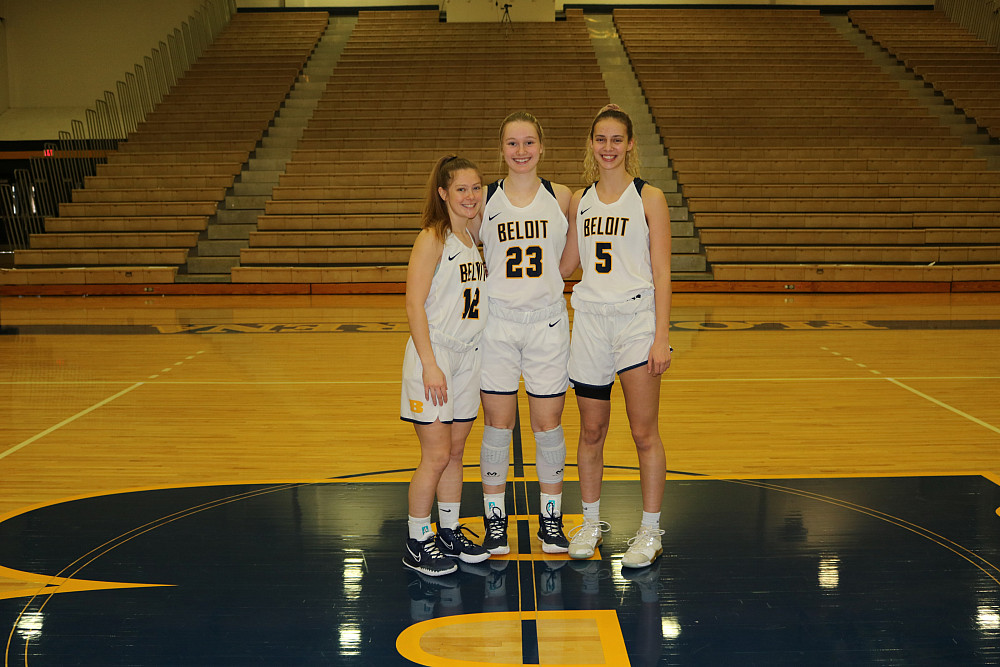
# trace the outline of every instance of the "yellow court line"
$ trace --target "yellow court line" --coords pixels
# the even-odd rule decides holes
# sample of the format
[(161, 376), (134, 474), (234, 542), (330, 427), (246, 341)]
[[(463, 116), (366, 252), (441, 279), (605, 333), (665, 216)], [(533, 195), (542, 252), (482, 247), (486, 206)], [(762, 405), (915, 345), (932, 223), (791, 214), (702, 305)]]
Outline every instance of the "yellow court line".
[(903, 383), (895, 378), (885, 378), (890, 382), (916, 395), (929, 401), (954, 413), (996, 433), (1000, 434), (1000, 428), (990, 424), (958, 409), (948, 404)]
[(144, 385), (146, 382), (137, 382), (129, 387), (111, 396), (106, 398), (91, 406), (35, 435), (3, 452), (0, 452), (0, 460), (12, 454), (46, 436), (107, 404), (116, 399)]

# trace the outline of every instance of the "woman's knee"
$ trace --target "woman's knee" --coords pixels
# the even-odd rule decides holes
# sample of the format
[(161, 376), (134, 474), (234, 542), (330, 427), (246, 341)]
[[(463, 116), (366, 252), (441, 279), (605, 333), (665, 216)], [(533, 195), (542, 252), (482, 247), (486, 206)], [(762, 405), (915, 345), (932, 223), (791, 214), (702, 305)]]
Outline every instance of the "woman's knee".
[(581, 448), (602, 448), (608, 432), (608, 424), (604, 423), (588, 424), (581, 424), (580, 431), (580, 444)]
[(658, 430), (655, 426), (649, 427), (632, 427), (631, 434), (637, 449), (641, 453), (658, 449), (662, 450), (663, 446)]

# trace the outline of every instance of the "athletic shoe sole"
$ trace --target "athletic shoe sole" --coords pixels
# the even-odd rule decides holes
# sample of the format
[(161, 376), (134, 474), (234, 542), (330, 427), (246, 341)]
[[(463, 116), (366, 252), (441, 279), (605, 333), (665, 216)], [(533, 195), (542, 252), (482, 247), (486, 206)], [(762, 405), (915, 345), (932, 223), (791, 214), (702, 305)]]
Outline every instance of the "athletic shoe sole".
[(556, 544), (552, 544), (542, 541), (542, 549), (544, 553), (548, 553), (552, 554), (559, 553), (567, 553), (570, 547), (566, 546), (561, 546)]
[[(569, 554), (571, 558), (578, 559), (588, 559), (593, 557), (597, 550), (603, 543), (603, 539), (601, 536), (596, 543), (593, 549), (588, 554), (584, 554), (578, 555), (571, 552)], [(569, 552), (572, 547), (572, 542), (570, 546), (567, 550)]]
[(632, 568), (634, 569), (647, 567), (651, 565), (662, 555), (663, 551), (662, 548), (656, 552), (652, 558), (644, 562), (633, 564), (626, 563), (623, 559), (622, 566), (628, 568)]
[(471, 564), (482, 562), (490, 558), (491, 554), (488, 550), (481, 554), (471, 554), (461, 553), (456, 555), (446, 554), (450, 557), (457, 558), (463, 562)]
[(410, 563), (404, 558), (402, 562), (404, 566), (417, 572), (431, 577), (442, 576), (454, 573), (459, 569), (457, 563), (452, 563), (450, 569), (434, 570)]

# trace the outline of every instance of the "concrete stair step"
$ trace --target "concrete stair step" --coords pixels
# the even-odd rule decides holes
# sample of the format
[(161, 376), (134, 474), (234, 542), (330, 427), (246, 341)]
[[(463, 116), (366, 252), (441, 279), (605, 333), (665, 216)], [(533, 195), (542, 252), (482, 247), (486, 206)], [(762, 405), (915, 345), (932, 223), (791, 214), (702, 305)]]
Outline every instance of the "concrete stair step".
[[(220, 225), (224, 226), (237, 225), (252, 225), (256, 226), (257, 219), (263, 212), (263, 208), (259, 209), (221, 209), (216, 212), (216, 222)], [(214, 225), (210, 224), (209, 229)]]
[(292, 149), (287, 147), (263, 147), (255, 149), (255, 157), (251, 159), (251, 163), (255, 159), (276, 160), (280, 160), (282, 165), (290, 159), (291, 155)]
[(199, 274), (224, 274), (229, 272), (233, 267), (238, 265), (239, 261), (238, 257), (189, 257), (187, 265), (188, 271), (188, 275)]
[(242, 249), (249, 246), (249, 241), (240, 239), (211, 239), (198, 242), (197, 256), (201, 258), (214, 257), (238, 257)]
[(222, 208), (229, 210), (236, 210), (255, 209), (261, 211), (264, 209), (266, 201), (270, 200), (270, 193), (267, 195), (250, 195), (244, 196), (232, 195), (227, 197), (223, 203)]
[(707, 262), (704, 255), (696, 254), (678, 254), (674, 253), (671, 258), (671, 271), (698, 272), (705, 271), (707, 267)]
[(283, 171), (279, 169), (271, 169), (269, 170), (261, 169), (255, 170), (245, 170), (240, 177), (240, 182), (245, 183), (266, 183), (277, 184)]
[(245, 169), (244, 174), (256, 171), (260, 171), (275, 172), (279, 174), (284, 173), (284, 167), (287, 161), (284, 159), (259, 157), (250, 158), (248, 165)]
[(209, 227), (207, 231), (208, 240), (248, 240), (252, 231), (257, 231), (257, 225), (255, 224), (216, 224)]
[(692, 272), (683, 272), (671, 271), (671, 281), (709, 281), (713, 280), (713, 276), (710, 271)]
[(672, 252), (675, 254), (684, 254), (697, 253), (701, 252), (701, 248), (699, 240), (692, 236), (688, 237), (672, 237)]
[(273, 150), (275, 149), (290, 152), (296, 148), (301, 137), (299, 136), (288, 136), (280, 135), (276, 136), (266, 135), (261, 140), (259, 150)]
[(192, 284), (223, 284), (232, 282), (231, 275), (228, 271), (224, 273), (206, 274), (177, 274), (175, 277), (175, 283)]
[(254, 182), (238, 183), (234, 184), (232, 197), (256, 197), (261, 196), (270, 198), (274, 187), (278, 183), (274, 182)]

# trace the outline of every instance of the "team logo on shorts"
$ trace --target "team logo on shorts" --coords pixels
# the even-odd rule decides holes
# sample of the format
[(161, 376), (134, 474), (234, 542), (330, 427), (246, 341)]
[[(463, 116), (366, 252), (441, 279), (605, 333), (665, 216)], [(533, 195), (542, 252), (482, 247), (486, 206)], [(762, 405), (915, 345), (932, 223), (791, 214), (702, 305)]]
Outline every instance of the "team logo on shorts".
[(410, 408), (411, 412), (416, 413), (423, 413), (423, 402), (415, 400), (410, 400)]

